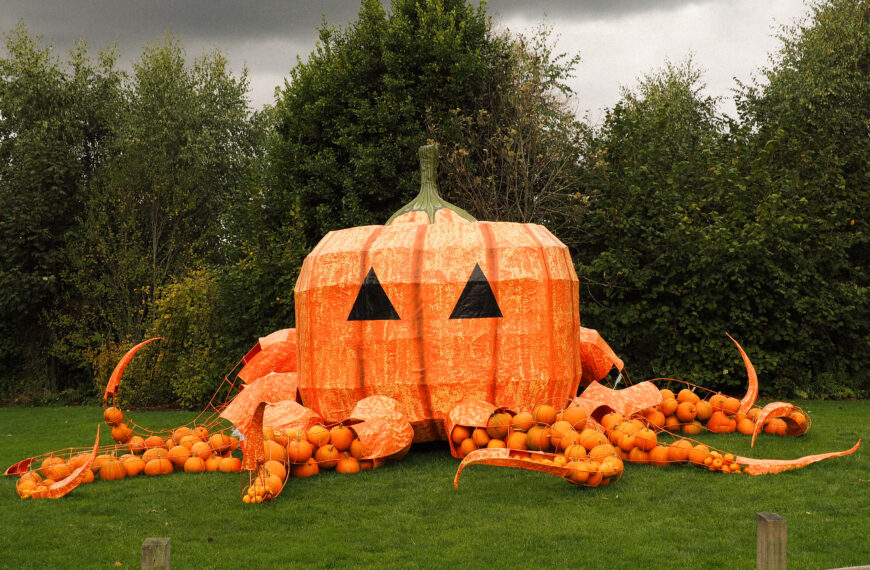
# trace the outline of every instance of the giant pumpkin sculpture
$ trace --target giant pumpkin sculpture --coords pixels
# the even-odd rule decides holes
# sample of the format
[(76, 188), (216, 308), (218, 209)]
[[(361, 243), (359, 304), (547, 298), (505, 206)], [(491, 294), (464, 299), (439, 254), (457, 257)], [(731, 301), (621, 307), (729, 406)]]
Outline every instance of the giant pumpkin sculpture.
[[(453, 455), (464, 458), (455, 478), (467, 465), (484, 464), (526, 468), (555, 474), (581, 485), (606, 484), (622, 475), (622, 460), (658, 463), (691, 461), (716, 470), (754, 474), (779, 472), (853, 452), (858, 448), (786, 461), (767, 461), (716, 453), (679, 435), (736, 428), (737, 419), (743, 420), (741, 432), (755, 436), (774, 421), (786, 435), (802, 435), (810, 425), (804, 412), (780, 402), (752, 410), (758, 392), (757, 377), (749, 359), (738, 344), (750, 381), (744, 400), (709, 394), (704, 420), (696, 408), (698, 387), (681, 389), (679, 397), (646, 381), (618, 391), (597, 383), (615, 367), (621, 371), (623, 363), (594, 330), (580, 327), (578, 282), (567, 247), (541, 225), (477, 221), (466, 212), (442, 200), (435, 189), (436, 147), (421, 147), (421, 190), (416, 199), (381, 226), (356, 227), (328, 233), (306, 258), (295, 288), (296, 327), (266, 335), (240, 360), (241, 370), (222, 388), (193, 427), (160, 434), (124, 424), (120, 410), (106, 410), (106, 423), (123, 425), (130, 452), (152, 454), (154, 462), (166, 461), (158, 451), (164, 444), (187, 458), (194, 451), (206, 469), (251, 472), (244, 502), (256, 502), (279, 495), (288, 476), (305, 477), (341, 464), (345, 474), (400, 459), (414, 442), (448, 438)], [(84, 468), (40, 491), (20, 490), (22, 496), (62, 496), (84, 480)], [(116, 400), (123, 372), (135, 353), (156, 338), (136, 345), (118, 364), (107, 385), (103, 401)], [(225, 434), (208, 435), (223, 422), (231, 422), (245, 437), (243, 462), (233, 455), (237, 442)], [(7, 469), (37, 490), (36, 458), (28, 458)], [(115, 454), (119, 446), (95, 447), (90, 454), (74, 450), (89, 467), (98, 451)], [(689, 448), (704, 455), (705, 464), (690, 458)], [(344, 435), (327, 449), (332, 429)], [(48, 453), (42, 463), (61, 460)]]
[(305, 260), (295, 290), (300, 394), (302, 402), (333, 422), (345, 417), (359, 399), (376, 394), (387, 395), (403, 403), (418, 442), (445, 437), (443, 422), (450, 409), (461, 399), (481, 399), (509, 406), (529, 402), (565, 402), (577, 393), (582, 373), (577, 279), (567, 247), (541, 225), (497, 222), (478, 222), (462, 210), (441, 200), (435, 190), (435, 146), (421, 148), (422, 186), (419, 196), (383, 226), (357, 227), (328, 233)]

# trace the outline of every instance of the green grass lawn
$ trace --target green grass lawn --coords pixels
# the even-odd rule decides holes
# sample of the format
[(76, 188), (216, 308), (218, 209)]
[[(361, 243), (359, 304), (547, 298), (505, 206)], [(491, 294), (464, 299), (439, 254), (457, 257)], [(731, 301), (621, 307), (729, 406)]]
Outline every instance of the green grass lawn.
[[(755, 512), (775, 512), (787, 519), (789, 568), (825, 568), (870, 564), (870, 455), (864, 447), (854, 454), (778, 475), (755, 477), (714, 473), (688, 466), (662, 468), (628, 464), (623, 478), (614, 485), (596, 489), (578, 488), (558, 478), (540, 473), (484, 466), (465, 469), (458, 491), (451, 487), (458, 462), (450, 456), (446, 444), (416, 445), (402, 462), (371, 472), (349, 475), (329, 473), (305, 480), (293, 480), (273, 504), (244, 505), (239, 498), (239, 475), (212, 473), (133, 478), (83, 485), (61, 500), (19, 500), (13, 476), (0, 480), (0, 568), (77, 568), (138, 567), (142, 542), (149, 537), (171, 536), (173, 568), (358, 567), (473, 567), (708, 568), (752, 568), (755, 564)], [(721, 449), (753, 457), (788, 458), (849, 448), (861, 437), (866, 443), (870, 434), (870, 401), (800, 403), (814, 422), (808, 434), (800, 439), (761, 435), (753, 450), (746, 435), (699, 436)], [(87, 408), (0, 409), (0, 464), (4, 468), (20, 459), (56, 449), (92, 444), (101, 409)], [(176, 412), (133, 412), (135, 422), (155, 429), (175, 426), (192, 419), (196, 414)]]

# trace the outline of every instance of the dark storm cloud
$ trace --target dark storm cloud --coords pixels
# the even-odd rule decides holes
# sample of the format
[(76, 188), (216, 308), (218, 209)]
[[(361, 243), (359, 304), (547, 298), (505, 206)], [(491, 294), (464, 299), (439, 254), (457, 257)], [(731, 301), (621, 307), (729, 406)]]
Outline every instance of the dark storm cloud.
[(3, 0), (0, 24), (7, 29), (21, 17), (28, 24), (38, 22), (42, 32), (64, 43), (70, 42), (80, 36), (112, 38), (116, 36), (153, 36), (167, 29), (182, 30), (185, 36), (196, 41), (236, 41), (299, 34), (310, 35), (325, 13), (335, 22), (344, 22), (354, 18), (359, 9), (357, 3), (338, 0), (300, 0), (290, 1), (268, 0), (249, 2), (222, 0), (135, 0)]
[(490, 0), (488, 3), (489, 11), (501, 15), (504, 19), (515, 17), (536, 20), (545, 15), (549, 21), (557, 21), (565, 18), (591, 20), (610, 20), (648, 12), (664, 12), (688, 5), (703, 4), (714, 0), (551, 0)]
[[(696, 53), (699, 64), (712, 72), (706, 76), (714, 94), (727, 94), (734, 76), (746, 78), (753, 65), (763, 64), (769, 48), (771, 16), (778, 16), (781, 23), (801, 10), (802, 0), (576, 0), (488, 0), (488, 10), (497, 27), (523, 33), (542, 21), (555, 29), (561, 50), (584, 56), (573, 86), (585, 108), (599, 108), (617, 101), (619, 85), (630, 85), (636, 78), (668, 60), (680, 61), (689, 53)], [(181, 39), (190, 57), (218, 48), (228, 59), (235, 74), (247, 67), (252, 104), (256, 107), (273, 102), (274, 87), (282, 85), (299, 57), (305, 59), (315, 46), (317, 31), (324, 17), (329, 24), (343, 26), (357, 18), (360, 0), (0, 0), (0, 32), (7, 33), (21, 20), (46, 43), (53, 43), (59, 57), (81, 37), (95, 50), (117, 41), (121, 57), (120, 65), (126, 68), (141, 55), (144, 44), (158, 40), (168, 32)]]

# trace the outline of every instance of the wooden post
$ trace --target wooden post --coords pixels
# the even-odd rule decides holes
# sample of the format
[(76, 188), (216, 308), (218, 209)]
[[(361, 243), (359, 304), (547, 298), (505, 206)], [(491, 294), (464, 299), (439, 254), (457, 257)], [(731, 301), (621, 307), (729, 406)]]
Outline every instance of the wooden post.
[(757, 524), (757, 569), (762, 570), (785, 570), (787, 566), (787, 535), (786, 520), (775, 513), (758, 512), (756, 520)]
[(141, 570), (169, 570), (170, 566), (170, 558), (171, 542), (169, 537), (152, 538), (145, 539), (142, 545), (141, 556)]

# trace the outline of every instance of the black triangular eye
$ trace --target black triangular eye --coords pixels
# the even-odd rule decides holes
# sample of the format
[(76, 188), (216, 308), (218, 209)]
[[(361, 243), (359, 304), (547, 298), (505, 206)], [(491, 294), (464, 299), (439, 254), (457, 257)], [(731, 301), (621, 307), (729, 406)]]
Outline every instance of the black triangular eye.
[(449, 318), (454, 319), (479, 318), (499, 318), (503, 316), (489, 282), (477, 263)]
[(380, 283), (372, 267), (370, 269), (362, 285), (347, 320), (352, 321), (381, 320), (400, 320), (400, 318)]

